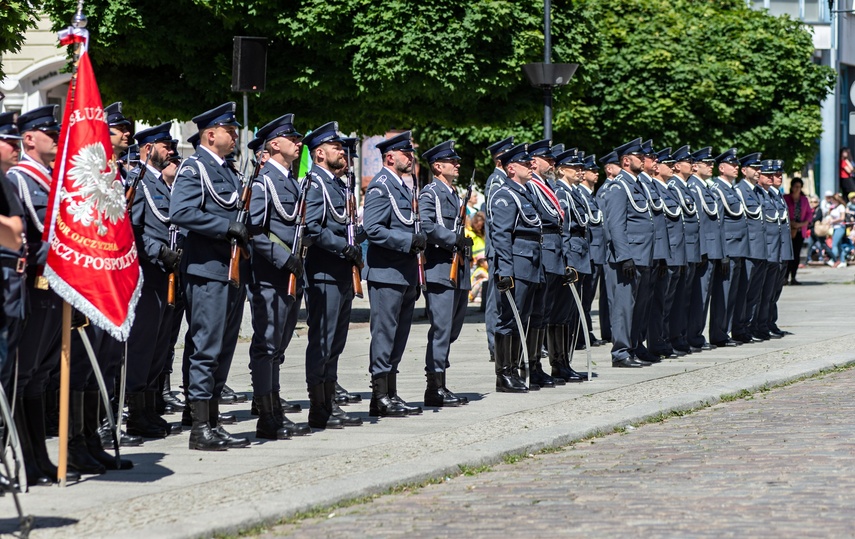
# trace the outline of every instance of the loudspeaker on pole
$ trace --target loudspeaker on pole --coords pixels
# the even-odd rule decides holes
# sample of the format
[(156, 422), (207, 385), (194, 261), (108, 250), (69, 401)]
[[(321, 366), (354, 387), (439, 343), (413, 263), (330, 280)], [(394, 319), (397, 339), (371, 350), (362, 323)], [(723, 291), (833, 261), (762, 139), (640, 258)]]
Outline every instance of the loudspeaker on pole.
[(266, 83), (267, 38), (259, 37), (235, 36), (234, 40), (232, 77), (231, 90), (237, 92), (264, 92)]

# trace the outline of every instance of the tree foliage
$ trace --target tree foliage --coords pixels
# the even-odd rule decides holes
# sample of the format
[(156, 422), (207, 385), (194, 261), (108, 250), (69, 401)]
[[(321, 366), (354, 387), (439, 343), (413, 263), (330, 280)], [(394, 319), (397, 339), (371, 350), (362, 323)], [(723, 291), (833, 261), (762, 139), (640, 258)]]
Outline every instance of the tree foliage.
[[(267, 91), (250, 97), (250, 124), (257, 125), (286, 112), (296, 112), (298, 126), (305, 130), (336, 118), (344, 132), (380, 133), (390, 128), (412, 128), (423, 150), (445, 138), (455, 138), (464, 160), (489, 168), (484, 145), (512, 133), (521, 141), (542, 138), (542, 91), (528, 85), (520, 66), (543, 59), (543, 2), (539, 0), (437, 0), (433, 2), (348, 0), (175, 0), (167, 5), (150, 0), (88, 0), (86, 9), (93, 37), (91, 53), (105, 101), (123, 100), (127, 110), (142, 120), (185, 119), (238, 95), (230, 92), (232, 35), (269, 37)], [(743, 0), (554, 0), (552, 13), (553, 61), (581, 64), (571, 83), (555, 92), (554, 140), (600, 154), (636, 135), (654, 139), (657, 146), (710, 145), (716, 150), (734, 145), (744, 153), (753, 150), (786, 159), (791, 168), (803, 165), (815, 152), (816, 140), (821, 132), (819, 104), (831, 87), (834, 72), (812, 63), (812, 38), (799, 22), (746, 8)], [(75, 6), (62, 0), (46, 0), (46, 8), (59, 28), (66, 25)]]
[(13, 53), (20, 51), (26, 31), (36, 27), (37, 19), (36, 8), (27, 0), (0, 0), (0, 80), (6, 75), (3, 69), (2, 54)]

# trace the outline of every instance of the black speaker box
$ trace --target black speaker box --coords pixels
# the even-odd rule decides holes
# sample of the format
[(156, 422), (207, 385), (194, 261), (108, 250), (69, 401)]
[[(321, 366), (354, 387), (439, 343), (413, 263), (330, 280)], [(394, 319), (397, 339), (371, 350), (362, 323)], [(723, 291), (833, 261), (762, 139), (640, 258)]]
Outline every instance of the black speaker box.
[(232, 77), (231, 90), (237, 92), (261, 92), (265, 91), (266, 79), (267, 38), (257, 37), (235, 36), (234, 40)]

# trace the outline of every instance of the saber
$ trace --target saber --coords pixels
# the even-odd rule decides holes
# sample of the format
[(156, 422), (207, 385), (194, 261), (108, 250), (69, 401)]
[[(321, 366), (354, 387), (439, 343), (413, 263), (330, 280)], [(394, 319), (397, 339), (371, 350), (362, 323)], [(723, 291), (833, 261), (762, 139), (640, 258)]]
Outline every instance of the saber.
[[(589, 331), (586, 318), (584, 312), (580, 295), (573, 283), (568, 284), (570, 288), (579, 312), (579, 323), (577, 326), (577, 338), (579, 325), (582, 327), (586, 346), (588, 381), (592, 381), (591, 354), (591, 348)], [(570, 359), (571, 361), (575, 347), (575, 339), (570, 351)]]
[[(510, 289), (504, 290), (504, 292), (509, 302), (520, 333), (522, 344), (522, 360), (527, 366), (529, 362), (527, 347), (527, 339), (525, 330), (517, 307)], [(520, 369), (519, 358), (517, 368)]]
[[(120, 371), (120, 382), (118, 400), (118, 415), (115, 419), (115, 424), (114, 443), (119, 443), (121, 439), (121, 431), (123, 411), (125, 399), (126, 389), (127, 360), (128, 346), (127, 341), (125, 341), (121, 368)], [(108, 406), (104, 406), (110, 408), (110, 413), (112, 413), (112, 405)]]
[(77, 328), (83, 344), (85, 348), (91, 364), (103, 399), (109, 426), (114, 443), (116, 463), (117, 469), (121, 469), (119, 442), (117, 432), (116, 422), (113, 415), (112, 407), (103, 377), (90, 341), (83, 327)]
[[(26, 469), (21, 464), (23, 456), (19, 436), (14, 422), (12, 416), (11, 409), (4, 390), (0, 389), (0, 413), (6, 426), (7, 438), (6, 446), (12, 449), (14, 460), (14, 477), (12, 476), (5, 458), (6, 452), (6, 447), (0, 448), (0, 454), (3, 458), (3, 462), (7, 469), (7, 471), (12, 493), (16, 492), (13, 483), (16, 477), (19, 485), (27, 485)], [(14, 497), (17, 505), (17, 496)], [(28, 492), (28, 488), (24, 492)]]

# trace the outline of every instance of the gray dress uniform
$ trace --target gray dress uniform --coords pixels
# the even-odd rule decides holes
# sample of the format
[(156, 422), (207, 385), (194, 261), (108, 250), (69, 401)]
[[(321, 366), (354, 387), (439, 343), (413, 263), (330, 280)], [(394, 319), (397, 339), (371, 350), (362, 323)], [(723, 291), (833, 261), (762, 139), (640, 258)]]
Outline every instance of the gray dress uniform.
[[(353, 264), (342, 256), (342, 252), (347, 245), (346, 187), (342, 181), (324, 168), (314, 164), (310, 173), (310, 184), (306, 198), (306, 238), (309, 244), (305, 258), (306, 298), (308, 337), (306, 353), (306, 382), (308, 387), (337, 382), (338, 360), (345, 347), (354, 291), (351, 277)], [(365, 238), (361, 235), (357, 240), (357, 244)]]
[[(680, 204), (684, 228), (684, 237), (686, 253), (686, 266), (678, 283), (672, 308), (670, 324), (670, 335), (671, 347), (675, 350), (686, 354), (690, 348), (688, 341), (688, 324), (692, 287), (695, 274), (702, 258), (700, 240), (700, 219), (698, 215), (698, 208), (686, 181), (676, 175), (669, 181), (668, 186), (674, 197)], [(671, 157), (679, 157), (681, 150), (687, 155), (686, 146), (676, 151)]]
[[(790, 234), (790, 224), (788, 208), (786, 202), (775, 187), (769, 189), (778, 207), (781, 237), (781, 271), (776, 289), (770, 307), (770, 312), (768, 325), (770, 333), (782, 336), (787, 334), (779, 329), (777, 325), (778, 313), (777, 303), (780, 298), (786, 279), (788, 263), (795, 258), (796, 254), (793, 250), (792, 238)], [(784, 162), (779, 162), (778, 166), (782, 167)]]
[[(495, 282), (489, 278), (484, 284), (484, 299), (485, 321), (489, 351), (492, 359), (495, 353), (495, 328), (498, 321), (498, 311), (497, 294), (495, 288)], [(492, 260), (493, 254), (492, 241), (490, 231), (490, 221), (489, 202), (493, 192), (508, 181), (504, 171), (499, 168), (495, 168), (486, 181), (485, 194), (485, 256), (488, 261)], [(510, 137), (510, 145), (514, 137)]]
[(709, 307), (712, 278), (719, 261), (725, 258), (722, 243), (722, 222), (717, 202), (706, 183), (693, 174), (687, 182), (688, 187), (694, 198), (697, 207), (700, 224), (700, 239), (702, 259), (696, 270), (692, 284), (689, 315), (687, 329), (687, 341), (691, 347), (702, 348), (707, 344), (703, 335)]
[(410, 330), (415, 302), (419, 293), (418, 258), (413, 249), (413, 241), (416, 230), (414, 224), (415, 216), (412, 192), (394, 172), (384, 167), (370, 182), (366, 193), (363, 216), (363, 224), (369, 243), (366, 259), (366, 278), (368, 282), (371, 311), (370, 373), (373, 377), (386, 376), (396, 372), (404, 351)]
[(765, 218), (763, 214), (762, 200), (757, 193), (754, 186), (745, 179), (736, 184), (736, 192), (743, 206), (746, 218), (749, 254), (744, 263), (743, 271), (738, 282), (737, 298), (731, 327), (733, 339), (743, 342), (751, 342), (751, 324), (755, 317), (762, 293), (767, 253), (765, 229)]
[(686, 258), (686, 250), (682, 208), (674, 193), (664, 183), (654, 180), (652, 186), (656, 191), (662, 203), (662, 213), (665, 219), (669, 246), (668, 257), (664, 260), (667, 267), (667, 272), (656, 280), (650, 308), (650, 316), (648, 326), (648, 350), (655, 355), (670, 355), (673, 351), (670, 342), (671, 313), (676, 292), (684, 270), (687, 265)]
[[(665, 207), (658, 190), (654, 184), (654, 180), (645, 172), (641, 172), (638, 177), (638, 182), (647, 199), (654, 225), (654, 246), (653, 259), (648, 286), (640, 290), (637, 302), (640, 315), (637, 319), (641, 336), (635, 353), (642, 359), (659, 359), (654, 357), (644, 347), (643, 341), (650, 338), (648, 329), (652, 316), (651, 311), (660, 278), (667, 278), (667, 261), (670, 256), (670, 249), (667, 218), (664, 211)], [(642, 151), (647, 154), (652, 152), (652, 143), (648, 141), (642, 145)], [(655, 316), (661, 316), (660, 312)]]
[(781, 281), (782, 264), (782, 252), (781, 237), (785, 232), (789, 237), (789, 226), (784, 230), (780, 212), (787, 211), (786, 206), (778, 203), (775, 198), (780, 198), (777, 192), (773, 193), (774, 187), (764, 189), (758, 187), (758, 196), (762, 198), (765, 224), (767, 252), (763, 289), (757, 311), (756, 321), (751, 326), (751, 335), (766, 341), (772, 338), (779, 338), (779, 335), (770, 335), (770, 327), (771, 307), (774, 302), (778, 286)]
[[(640, 328), (633, 322), (641, 319), (641, 312), (636, 307), (640, 291), (648, 286), (650, 271), (653, 261), (655, 229), (647, 197), (635, 177), (624, 169), (607, 188), (604, 195), (605, 233), (607, 244), (607, 264), (604, 269), (609, 296), (609, 306), (613, 343), (611, 354), (613, 365), (637, 366), (633, 359), (634, 350), (640, 342)], [(630, 277), (624, 274), (621, 267), (630, 260), (635, 264), (634, 274)]]
[(266, 162), (253, 182), (249, 218), (254, 235), (252, 241), (251, 279), (247, 292), (252, 315), (253, 335), (249, 351), (251, 376), (254, 396), (262, 397), (280, 390), (280, 365), (284, 360), (284, 354), (293, 335), (303, 294), (302, 275), (297, 281), (296, 300), (288, 295), (288, 285), (291, 273), (285, 266), (291, 258), (300, 255), (291, 251), (299, 219), (300, 184), (290, 171), (271, 158)]
[(709, 337), (712, 344), (719, 346), (733, 344), (731, 337), (735, 310), (738, 299), (738, 286), (744, 270), (745, 259), (749, 257), (749, 241), (747, 220), (744, 208), (735, 186), (717, 177), (711, 189), (717, 200), (722, 218), (724, 253), (729, 260), (729, 270), (726, 274), (721, 271), (716, 272), (713, 278), (710, 305), (710, 324)]
[[(189, 326), (189, 340), (192, 349), (185, 356), (189, 361), (189, 382), (186, 395), (190, 401), (217, 401), (226, 382), (238, 337), (245, 299), (245, 286), (235, 287), (228, 284), (228, 273), (231, 245), (227, 235), (230, 225), (238, 216), (237, 204), (241, 193), (241, 183), (236, 173), (227, 166), (225, 161), (201, 146), (197, 151), (182, 163), (174, 185), (170, 207), (170, 219), (172, 223), (187, 230), (181, 266), (185, 278), (186, 310)], [(245, 260), (240, 260), (240, 282), (245, 283), (249, 277), (249, 263)]]
[(471, 288), (469, 256), (464, 258), (465, 262), (458, 266), (457, 286), (451, 281), (450, 274), (457, 235), (455, 231), (458, 224), (460, 206), (464, 203), (455, 192), (439, 179), (435, 179), (423, 188), (419, 196), (419, 204), (422, 227), (427, 237), (427, 247), (425, 251), (425, 269), (427, 284), (425, 297), (430, 325), (425, 361), (425, 372), (430, 373), (443, 373), (450, 365), (448, 358), (451, 344), (456, 341), (461, 331), (468, 303), (468, 292)]
[[(594, 297), (599, 286), (600, 296), (598, 308), (599, 312), (601, 337), (603, 341), (610, 340), (610, 327), (608, 321), (608, 301), (604, 283), (603, 266), (606, 262), (606, 253), (603, 224), (603, 215), (599, 205), (601, 200), (584, 185), (577, 186), (578, 199), (583, 202), (582, 207), (587, 220), (589, 252), (591, 260), (590, 276), (584, 278), (582, 286), (582, 302), (588, 324), (589, 331), (592, 327), (591, 311)], [(591, 342), (596, 342), (591, 333)]]
[(562, 232), (565, 218), (560, 204), (556, 207), (557, 198), (554, 202), (551, 197), (533, 182), (541, 182), (554, 198), (554, 188), (547, 181), (533, 173), (532, 180), (526, 184), (542, 225), (541, 263), (544, 273), (542, 279), (543, 285), (536, 290), (530, 324), (530, 331), (544, 329), (547, 324), (556, 324), (565, 322), (557, 316), (560, 312), (556, 311), (556, 300), (560, 293), (568, 260)]

